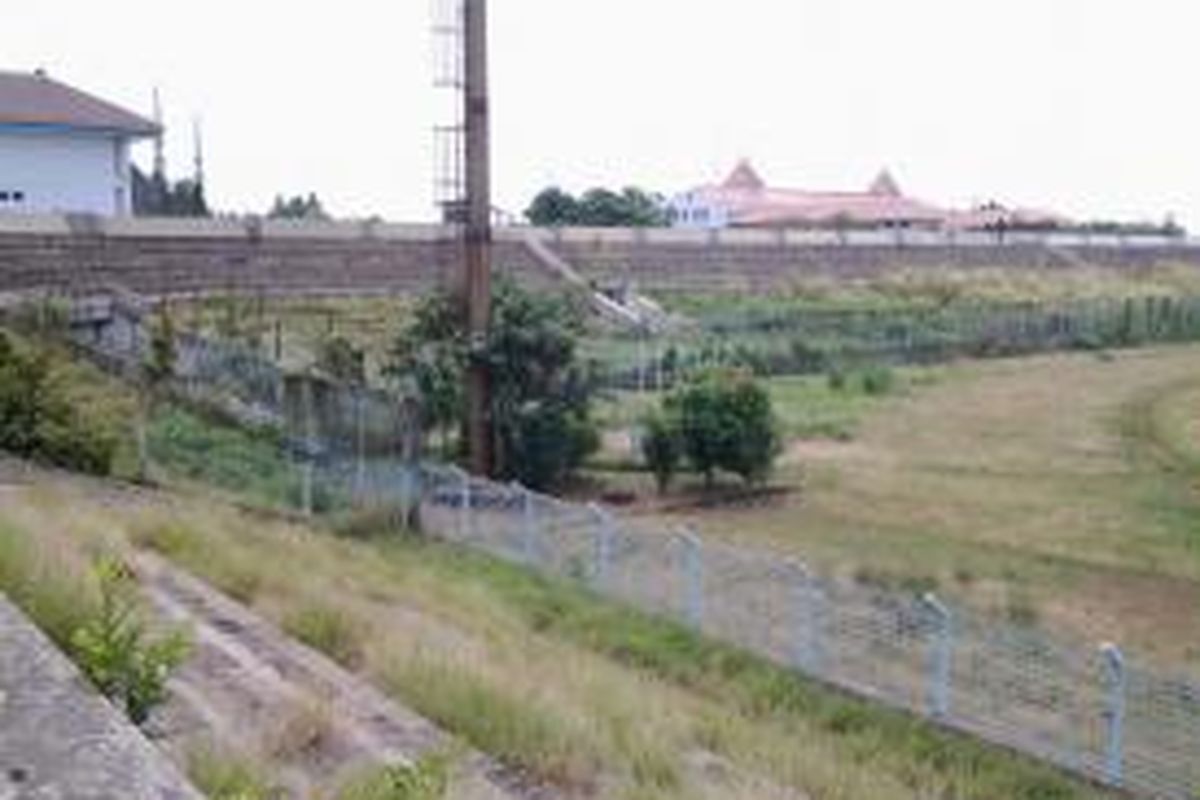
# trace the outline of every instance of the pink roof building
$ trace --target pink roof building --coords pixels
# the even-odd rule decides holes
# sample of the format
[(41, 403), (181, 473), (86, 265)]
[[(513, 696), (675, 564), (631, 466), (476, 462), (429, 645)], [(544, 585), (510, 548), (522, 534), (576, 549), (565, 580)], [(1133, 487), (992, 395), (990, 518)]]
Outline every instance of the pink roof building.
[(905, 195), (892, 174), (885, 168), (864, 191), (817, 191), (769, 187), (747, 160), (742, 160), (722, 183), (702, 186), (676, 196), (668, 202), (668, 213), (677, 227), (762, 227), (868, 229), (891, 228), (980, 230), (998, 227), (1053, 227), (1066, 223), (1065, 218), (1049, 213), (1023, 209), (1011, 211), (994, 204), (966, 212), (945, 208)]

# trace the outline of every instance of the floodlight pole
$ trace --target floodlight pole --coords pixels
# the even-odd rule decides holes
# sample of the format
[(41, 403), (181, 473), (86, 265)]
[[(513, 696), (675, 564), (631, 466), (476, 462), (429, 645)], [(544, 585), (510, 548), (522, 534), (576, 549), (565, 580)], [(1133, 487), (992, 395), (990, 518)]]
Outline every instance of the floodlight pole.
[(493, 458), (489, 371), (484, 359), (491, 315), (491, 245), (490, 142), (486, 0), (463, 0), (464, 64), (465, 89), (464, 93), (466, 216), (464, 233), (465, 261), (464, 289), (467, 326), (471, 352), (467, 381), (467, 430), (470, 467), (475, 474), (487, 475), (491, 473)]

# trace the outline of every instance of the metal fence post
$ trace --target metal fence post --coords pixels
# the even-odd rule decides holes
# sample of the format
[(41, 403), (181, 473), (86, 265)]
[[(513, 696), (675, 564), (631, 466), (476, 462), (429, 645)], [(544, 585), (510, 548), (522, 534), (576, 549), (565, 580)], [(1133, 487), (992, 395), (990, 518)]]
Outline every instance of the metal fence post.
[(594, 516), (596, 524), (593, 529), (594, 549), (593, 558), (592, 583), (597, 588), (602, 587), (607, 580), (611, 565), (614, 521), (611, 515), (604, 509), (596, 503), (591, 503), (588, 507)]
[(459, 482), (459, 513), (458, 528), (459, 538), (464, 541), (470, 538), (471, 530), (471, 492), (470, 475), (464, 470), (456, 466), (451, 466), (449, 470)]
[(522, 514), (523, 524), (521, 550), (524, 562), (529, 565), (536, 565), (538, 558), (537, 551), (538, 523), (535, 494), (529, 489), (524, 487), (519, 483), (514, 483), (514, 488), (522, 494)]
[(362, 502), (366, 484), (366, 471), (365, 448), (366, 444), (365, 407), (365, 398), (361, 389), (356, 388), (353, 393), (355, 410), (355, 436), (356, 460), (353, 493), (358, 502)]
[(684, 617), (689, 626), (697, 630), (702, 630), (704, 619), (704, 590), (703, 545), (701, 539), (685, 527), (680, 533), (680, 540), (683, 546), (684, 594)]
[(314, 465), (316, 446), (316, 425), (311, 381), (307, 376), (303, 376), (301, 382), (301, 392), (302, 412), (304, 416), (304, 460), (302, 468), (302, 512), (306, 515), (312, 515), (314, 508), (313, 498), (314, 482)]
[(1122, 785), (1124, 777), (1124, 726), (1126, 711), (1126, 699), (1128, 678), (1125, 660), (1122, 652), (1115, 644), (1106, 644), (1101, 649), (1101, 654), (1104, 661), (1107, 693), (1105, 712), (1106, 740), (1105, 767), (1105, 777), (1108, 783), (1118, 787)]
[(812, 675), (820, 675), (824, 667), (825, 596), (811, 572), (802, 562), (790, 561), (789, 567), (792, 574), (791, 587), (795, 617), (793, 663), (796, 669)]
[(947, 717), (951, 711), (950, 693), (952, 673), (953, 647), (953, 616), (947, 607), (932, 593), (928, 593), (923, 596), (922, 601), (933, 617), (936, 626), (935, 637), (930, 650), (928, 662), (928, 684), (927, 697), (928, 713), (933, 717), (939, 719)]

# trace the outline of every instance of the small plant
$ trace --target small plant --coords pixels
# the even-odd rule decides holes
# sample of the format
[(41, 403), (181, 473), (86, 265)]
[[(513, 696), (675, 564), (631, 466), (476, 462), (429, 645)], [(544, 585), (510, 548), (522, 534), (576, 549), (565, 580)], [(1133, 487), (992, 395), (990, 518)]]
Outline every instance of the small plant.
[(682, 443), (677, 426), (669, 416), (662, 413), (651, 413), (644, 421), (644, 434), (641, 440), (641, 448), (646, 464), (655, 476), (657, 487), (660, 494), (666, 493), (678, 469), (683, 453)]
[(849, 385), (849, 376), (846, 370), (842, 367), (838, 365), (832, 365), (827, 372), (827, 380), (829, 387), (832, 391), (839, 392), (845, 391)]
[(895, 375), (892, 369), (886, 365), (874, 365), (861, 370), (861, 383), (863, 391), (866, 395), (879, 396), (889, 394), (895, 387)]
[(338, 800), (439, 800), (445, 797), (449, 788), (451, 758), (442, 752), (423, 757), (413, 765), (392, 765), (384, 767), (357, 780), (352, 782), (339, 793)]
[(98, 562), (95, 569), (100, 591), (100, 607), (98, 615), (76, 630), (70, 638), (76, 662), (101, 693), (124, 708), (131, 721), (140, 726), (146, 721), (151, 710), (165, 699), (165, 687), (169, 675), (186, 657), (190, 646), (186, 636), (178, 630), (156, 640), (147, 640), (145, 624), (138, 618), (135, 586), (129, 568), (118, 560), (107, 558)]

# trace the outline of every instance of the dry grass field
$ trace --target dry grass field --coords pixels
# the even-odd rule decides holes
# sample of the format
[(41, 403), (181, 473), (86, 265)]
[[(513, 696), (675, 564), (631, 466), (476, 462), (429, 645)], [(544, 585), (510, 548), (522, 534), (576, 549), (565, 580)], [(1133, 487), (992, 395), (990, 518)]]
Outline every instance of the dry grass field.
[[(37, 473), (4, 488), (0, 514), (0, 565), (21, 565), (23, 574), (79, 575), (88, 554), (146, 548), (199, 575), (312, 646), (326, 653), (467, 743), (523, 771), (551, 797), (648, 798), (979, 798), (1084, 798), (1105, 794), (1037, 765), (893, 713), (815, 687), (747, 656), (592, 598), (582, 591), (538, 580), (516, 569), (436, 545), (393, 536), (370, 540), (339, 539), (331, 531), (233, 508), (207, 497), (135, 492), (91, 481)], [(236, 771), (243, 798), (269, 797), (278, 765), (267, 751), (244, 746), (237, 764), (212, 764), (212, 756), (188, 765), (201, 780)], [(29, 589), (46, 606), (70, 581)]]
[(1118, 641), (1143, 658), (1200, 668), (1200, 347), (1172, 347), (1110, 354), (1077, 354), (962, 364), (939, 368), (936, 380), (862, 407), (853, 442), (792, 441), (775, 481), (799, 489), (763, 505), (671, 514), (710, 535), (765, 545), (802, 556), (824, 570), (900, 587), (929, 589), (987, 611), (1094, 641)]

